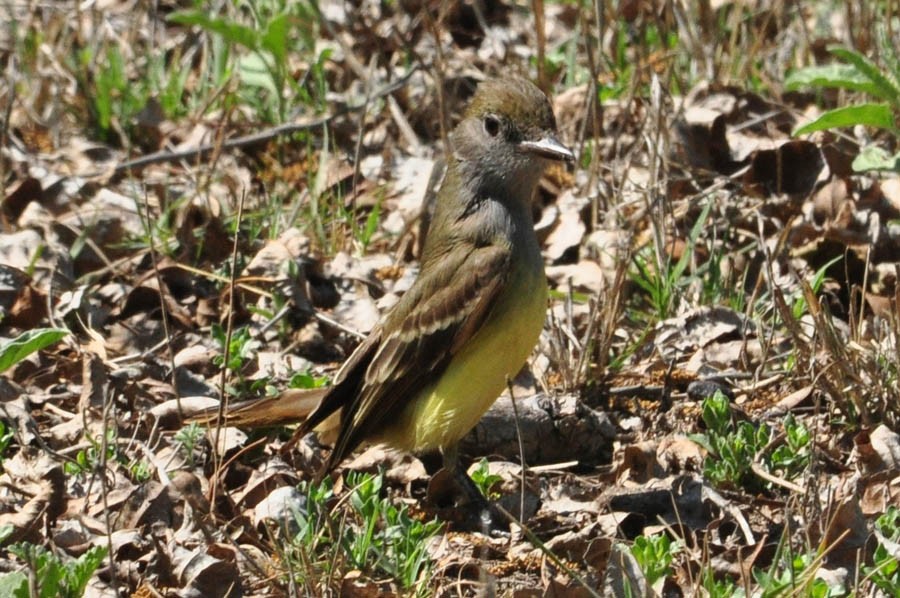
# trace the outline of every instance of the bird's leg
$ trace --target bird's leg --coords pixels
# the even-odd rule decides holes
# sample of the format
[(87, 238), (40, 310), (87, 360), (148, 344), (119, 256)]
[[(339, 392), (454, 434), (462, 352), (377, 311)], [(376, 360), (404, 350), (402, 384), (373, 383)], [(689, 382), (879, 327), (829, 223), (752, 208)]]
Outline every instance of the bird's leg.
[(460, 465), (458, 455), (458, 445), (455, 444), (442, 450), (443, 466), (444, 470), (450, 475), (462, 499), (462, 504), (482, 508), (488, 508), (490, 503), (467, 473)]
[(429, 485), (428, 494), (432, 504), (451, 504), (446, 498), (452, 498), (453, 510), (451, 519), (462, 518), (456, 522), (466, 529), (476, 529), (486, 533), (492, 528), (498, 527), (505, 519), (490, 503), (459, 463), (457, 446), (442, 448), (443, 468), (433, 476)]

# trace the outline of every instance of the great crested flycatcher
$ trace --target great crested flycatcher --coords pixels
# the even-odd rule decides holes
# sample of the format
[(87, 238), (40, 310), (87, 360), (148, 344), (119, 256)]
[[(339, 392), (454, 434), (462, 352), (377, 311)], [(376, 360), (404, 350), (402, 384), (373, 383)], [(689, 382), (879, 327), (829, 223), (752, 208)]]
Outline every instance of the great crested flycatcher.
[[(363, 442), (380, 443), (415, 453), (441, 449), (448, 469), (456, 470), (456, 443), (473, 427), (523, 365), (537, 341), (546, 316), (547, 288), (541, 252), (534, 232), (531, 206), (538, 182), (549, 161), (573, 161), (573, 153), (557, 140), (555, 119), (548, 98), (531, 81), (512, 76), (481, 82), (463, 119), (450, 135), (451, 154), (424, 247), (418, 278), (343, 365), (324, 395), (287, 393), (273, 400), (236, 406), (225, 417), (230, 425), (271, 425), (305, 417), (294, 438), (316, 429), (336, 432), (333, 449), (323, 471), (332, 469)], [(310, 412), (311, 399), (320, 400)]]

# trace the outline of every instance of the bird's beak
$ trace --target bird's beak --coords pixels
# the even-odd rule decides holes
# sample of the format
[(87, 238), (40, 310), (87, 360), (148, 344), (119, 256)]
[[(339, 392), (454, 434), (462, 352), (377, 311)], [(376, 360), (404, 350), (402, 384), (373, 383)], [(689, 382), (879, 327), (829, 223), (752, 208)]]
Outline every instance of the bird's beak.
[(537, 140), (524, 140), (520, 142), (520, 147), (525, 151), (531, 153), (549, 160), (570, 162), (574, 161), (574, 154), (565, 146), (552, 135), (547, 135)]

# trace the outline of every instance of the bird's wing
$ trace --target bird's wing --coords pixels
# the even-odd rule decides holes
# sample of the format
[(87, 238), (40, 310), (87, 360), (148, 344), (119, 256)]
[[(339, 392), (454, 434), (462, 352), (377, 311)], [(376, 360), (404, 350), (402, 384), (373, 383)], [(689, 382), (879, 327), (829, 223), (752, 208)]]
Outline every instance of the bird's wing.
[(419, 278), (385, 319), (384, 326), (380, 329), (377, 347), (369, 346), (365, 351), (371, 358), (357, 391), (344, 406), (341, 428), (333, 451), (326, 466), (330, 469), (341, 461), (368, 435), (396, 417), (410, 400), (414, 399), (418, 392), (443, 372), (450, 360), (483, 325), (502, 291), (510, 273), (510, 247), (493, 245), (472, 248), (459, 246), (445, 257), (440, 267), (421, 272)]

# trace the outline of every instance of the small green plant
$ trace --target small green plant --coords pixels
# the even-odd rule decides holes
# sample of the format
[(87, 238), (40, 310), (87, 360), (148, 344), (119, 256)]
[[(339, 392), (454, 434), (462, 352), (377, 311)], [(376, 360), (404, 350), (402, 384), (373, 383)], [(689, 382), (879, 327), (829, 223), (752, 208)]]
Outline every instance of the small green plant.
[(769, 439), (769, 429), (763, 426), (757, 428), (748, 422), (740, 422), (736, 427), (732, 421), (729, 399), (718, 390), (715, 395), (704, 400), (702, 404), (702, 418), (707, 428), (706, 433), (693, 435), (690, 438), (705, 448), (709, 454), (704, 463), (704, 475), (714, 486), (730, 488), (746, 488), (752, 491), (761, 489), (761, 482), (752, 472), (752, 465), (757, 451), (766, 445)]
[(759, 585), (759, 592), (752, 595), (764, 598), (774, 598), (784, 596), (803, 596), (813, 598), (836, 598), (848, 595), (847, 589), (840, 585), (829, 585), (827, 581), (815, 575), (821, 563), (821, 557), (814, 552), (794, 553), (780, 550), (781, 554), (774, 561), (768, 570), (754, 568), (752, 573), (754, 580)]
[[(810, 283), (810, 287), (814, 294), (818, 295), (822, 288), (826, 279), (826, 274), (831, 267), (842, 260), (843, 256), (839, 255), (825, 264), (816, 271)], [(795, 320), (799, 320), (808, 312), (808, 305), (805, 297), (801, 291), (793, 302), (791, 310)]]
[(338, 514), (328, 509), (334, 495), (330, 481), (302, 486), (306, 496), (304, 509), (296, 511), (294, 517), (297, 531), (293, 536), (285, 562), (298, 564), (291, 567), (298, 582), (304, 584), (311, 591), (315, 591), (316, 578), (332, 578), (335, 567), (344, 566), (394, 578), (401, 587), (421, 596), (429, 595), (426, 581), (431, 565), (426, 549), (428, 541), (442, 528), (438, 521), (424, 522), (411, 518), (405, 507), (396, 507), (388, 498), (382, 497), (383, 476), (351, 473), (347, 476), (349, 508)]
[(729, 399), (718, 390), (715, 395), (704, 400), (702, 404), (702, 417), (707, 429), (705, 434), (690, 435), (691, 439), (705, 448), (709, 454), (704, 463), (704, 475), (713, 485), (731, 489), (743, 488), (749, 491), (762, 491), (765, 487), (763, 480), (753, 473), (753, 464), (756, 459), (769, 471), (776, 471), (790, 481), (803, 473), (809, 464), (811, 440), (809, 430), (790, 415), (785, 418), (785, 442), (777, 447), (768, 455), (760, 453), (770, 442), (771, 430), (766, 426), (756, 426), (749, 422), (743, 421), (736, 424), (732, 421)]
[(194, 467), (194, 452), (196, 447), (205, 434), (205, 428), (196, 422), (193, 422), (183, 427), (174, 435), (174, 440), (180, 445), (182, 454), (190, 467)]
[(4, 525), (0, 525), (0, 546), (2, 546), (12, 535), (15, 531), (15, 527), (9, 523)]
[[(678, 34), (674, 31), (661, 31), (654, 23), (648, 23), (639, 30), (631, 27), (617, 27), (612, 53), (602, 53), (606, 69), (612, 76), (604, 79), (604, 83), (598, 86), (598, 98), (600, 102), (617, 99), (628, 93), (637, 93), (649, 96), (649, 78), (640, 74), (649, 70), (648, 63), (651, 54), (663, 55), (667, 54), (672, 55), (675, 48), (679, 46)], [(671, 85), (675, 94), (680, 86), (678, 80), (672, 80)], [(634, 89), (635, 82), (642, 84), (639, 90)], [(635, 52), (639, 52), (641, 56), (635, 56)], [(680, 63), (683, 59), (676, 58)]]
[(714, 571), (712, 567), (708, 566), (701, 571), (700, 578), (700, 584), (705, 593), (699, 595), (705, 595), (711, 598), (744, 598), (746, 592), (736, 586), (735, 582), (729, 579), (717, 579)]
[(187, 89), (192, 67), (190, 61), (181, 60), (178, 51), (173, 55), (152, 51), (144, 52), (145, 48), (125, 48), (119, 39), (101, 38), (90, 42), (69, 56), (65, 64), (79, 88), (79, 95), (86, 102), (87, 124), (99, 139), (124, 145), (130, 140), (139, 142), (138, 118), (143, 110), (153, 115), (159, 110), (165, 118), (176, 118), (185, 116), (192, 104), (199, 104), (195, 97), (197, 92), (210, 93), (207, 85), (193, 86), (194, 92), (189, 94)]
[[(798, 128), (793, 134), (799, 135), (827, 129), (863, 125), (886, 130), (896, 136), (900, 135), (897, 118), (900, 114), (900, 60), (895, 43), (888, 40), (883, 30), (879, 44), (885, 63), (883, 68), (861, 53), (841, 46), (830, 46), (829, 51), (843, 62), (828, 65), (807, 67), (796, 71), (787, 77), (785, 84), (788, 90), (807, 88), (834, 88), (861, 92), (881, 101), (879, 102), (860, 103), (827, 111), (814, 121)], [(891, 156), (882, 148), (873, 145), (864, 147), (853, 163), (855, 171), (884, 170), (900, 172), (900, 153)]]
[[(228, 339), (225, 329), (217, 324), (213, 324), (211, 330), (213, 338), (223, 350), (223, 354), (214, 356), (213, 363), (220, 367), (224, 366), (229, 371), (233, 373), (239, 373), (253, 355), (255, 350), (259, 348), (259, 341), (254, 341), (248, 327), (240, 327), (232, 331), (231, 339)], [(227, 345), (228, 350), (224, 351)]]
[(326, 376), (316, 376), (307, 371), (297, 372), (292, 374), (288, 382), (288, 387), (295, 389), (313, 389), (327, 386), (329, 382), (329, 378)]
[[(103, 453), (103, 445), (102, 438), (98, 436), (88, 439), (91, 445), (86, 449), (82, 449), (76, 454), (74, 462), (68, 460), (64, 465), (64, 470), (66, 474), (71, 475), (87, 474), (99, 468), (101, 464), (101, 456)], [(116, 432), (112, 429), (108, 429), (106, 433), (106, 452), (105, 459), (107, 463), (115, 461), (118, 456), (116, 441)]]
[(471, 478), (475, 484), (484, 496), (492, 500), (497, 498), (501, 495), (494, 490), (496, 484), (502, 481), (502, 477), (496, 474), (491, 474), (487, 458), (482, 458), (478, 465), (471, 473)]
[(694, 253), (694, 249), (706, 224), (712, 204), (707, 203), (691, 229), (687, 239), (686, 247), (679, 259), (673, 264), (667, 255), (659, 255), (653, 250), (635, 254), (633, 261), (636, 270), (631, 275), (633, 281), (645, 292), (650, 304), (650, 319), (654, 321), (663, 320), (671, 316), (677, 306), (676, 301), (695, 277), (685, 275)]
[[(193, 102), (184, 100), (188, 95), (188, 81), (192, 72), (190, 62), (182, 60), (179, 49), (175, 49), (171, 58), (159, 53), (152, 53), (148, 56), (147, 75), (149, 86), (164, 115), (171, 119), (187, 116), (192, 105), (196, 102), (196, 95)], [(202, 92), (209, 92), (207, 88)]]
[(354, 217), (351, 221), (354, 231), (353, 237), (357, 239), (360, 245), (360, 252), (365, 253), (378, 227), (379, 220), (381, 216), (381, 203), (383, 199), (383, 194), (379, 194), (376, 202), (369, 213), (363, 226), (359, 227), (355, 225), (356, 221)]
[[(319, 542), (328, 543), (327, 525), (329, 512), (328, 505), (333, 497), (332, 479), (326, 477), (321, 483), (302, 482), (299, 489), (305, 494), (304, 509), (294, 511), (294, 518), (298, 531), (293, 535), (292, 543), (299, 548), (311, 555), (321, 552), (319, 548)], [(307, 558), (303, 560), (309, 563), (312, 559)]]
[(107, 548), (96, 546), (89, 549), (82, 555), (76, 559), (65, 561), (53, 553), (42, 547), (28, 543), (22, 543), (9, 546), (8, 551), (22, 561), (28, 572), (16, 571), (0, 576), (0, 595), (15, 598), (81, 598), (91, 577), (107, 555)]
[(879, 540), (872, 557), (872, 566), (863, 566), (863, 571), (867, 579), (877, 588), (889, 596), (900, 596), (900, 564), (897, 557), (897, 544), (900, 539), (900, 509), (894, 506), (890, 506), (887, 511), (877, 518), (875, 524), (876, 535)]
[(640, 567), (649, 586), (654, 586), (664, 580), (672, 571), (672, 564), (675, 555), (682, 547), (682, 541), (672, 541), (667, 534), (656, 534), (651, 536), (639, 536), (635, 538), (631, 550)]
[[(230, 339), (228, 339), (224, 328), (217, 324), (212, 324), (212, 335), (224, 352), (213, 357), (213, 363), (219, 367), (225, 367), (227, 371), (234, 375), (236, 379), (235, 383), (230, 382), (225, 384), (225, 392), (233, 396), (244, 396), (248, 394), (256, 394), (268, 384), (269, 380), (265, 377), (251, 381), (247, 380), (244, 375), (244, 370), (260, 346), (260, 342), (254, 339), (248, 327), (239, 327), (233, 331)], [(227, 343), (228, 350), (224, 351)]]
[(749, 243), (740, 248), (728, 249), (734, 245), (734, 234), (730, 228), (726, 228), (721, 239), (717, 242), (715, 238), (709, 241), (707, 247), (709, 256), (706, 262), (698, 266), (696, 274), (700, 279), (700, 297), (698, 303), (702, 305), (724, 305), (736, 312), (745, 312), (747, 305), (747, 295), (744, 291), (746, 285), (747, 269), (739, 273), (735, 272), (730, 269), (724, 271), (723, 266), (727, 259), (734, 259), (735, 254), (747, 256), (753, 252), (756, 243)]
[[(167, 198), (158, 213), (154, 213), (147, 220), (147, 214), (142, 208), (139, 212), (142, 222), (142, 231), (133, 233), (127, 236), (116, 248), (125, 251), (139, 251), (152, 248), (163, 256), (175, 257), (182, 246), (177, 234), (176, 225), (177, 214), (184, 211), (188, 201), (186, 197), (180, 198)], [(205, 230), (196, 234), (205, 234)]]
[(796, 421), (792, 414), (788, 414), (784, 420), (785, 442), (774, 449), (771, 454), (765, 461), (772, 471), (789, 480), (795, 479), (806, 470), (810, 462), (811, 437), (809, 429), (804, 425)]
[(397, 508), (389, 499), (381, 497), (383, 477), (364, 474), (352, 474), (347, 477), (348, 484), (352, 487), (350, 503), (362, 523), (358, 533), (345, 535), (345, 546), (352, 563), (363, 569), (365, 565), (393, 576), (403, 588), (411, 588), (426, 577), (431, 564), (426, 551), (427, 541), (441, 529), (441, 523), (434, 521), (425, 523), (411, 518), (404, 507)]
[[(147, 97), (139, 87), (129, 80), (124, 57), (115, 42), (100, 44), (94, 47), (85, 47), (72, 57), (69, 67), (80, 87), (82, 96), (88, 99), (89, 124), (94, 128), (95, 134), (103, 141), (117, 140), (118, 134), (129, 127), (134, 117), (146, 103)], [(97, 64), (102, 64), (103, 68), (98, 68)], [(126, 140), (118, 139), (121, 144)]]
[(128, 464), (127, 468), (133, 480), (138, 483), (143, 483), (147, 481), (151, 478), (153, 472), (153, 468), (152, 464), (144, 460), (133, 460)]
[[(240, 85), (238, 93), (242, 104), (254, 107), (262, 118), (269, 122), (285, 122), (289, 117), (290, 100), (298, 100), (319, 110), (324, 109), (326, 88), (325, 65), (332, 52), (327, 49), (314, 56), (318, 19), (314, 8), (307, 2), (286, 3), (277, 1), (237, 2), (242, 10), (240, 14), (249, 16), (250, 22), (245, 24), (235, 18), (209, 13), (204, 10), (185, 10), (169, 15), (169, 22), (187, 26), (196, 26), (222, 42), (229, 48), (239, 49), (243, 52), (236, 59), (235, 71)], [(293, 72), (289, 57), (293, 52), (310, 58), (308, 71), (298, 79)], [(232, 51), (221, 51), (226, 59), (230, 58)]]
[(848, 595), (847, 589), (839, 583), (832, 585), (816, 575), (822, 563), (822, 554), (812, 550), (794, 551), (783, 536), (772, 562), (765, 570), (754, 566), (751, 571), (753, 584), (744, 579), (740, 582), (727, 578), (718, 579), (713, 568), (707, 565), (700, 571), (699, 584), (703, 591), (697, 594), (714, 598), (744, 598), (749, 595), (755, 598), (780, 598), (784, 597), (835, 598)]

